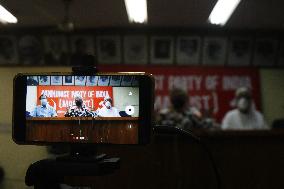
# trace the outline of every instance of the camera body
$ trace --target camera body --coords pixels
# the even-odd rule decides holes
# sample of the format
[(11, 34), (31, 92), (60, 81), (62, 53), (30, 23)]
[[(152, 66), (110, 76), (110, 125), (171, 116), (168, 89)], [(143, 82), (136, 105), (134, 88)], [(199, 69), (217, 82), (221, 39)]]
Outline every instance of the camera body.
[(13, 140), (19, 144), (27, 144), (46, 145), (59, 143), (82, 144), (146, 144), (150, 142), (150, 135), (153, 122), (154, 86), (154, 80), (151, 75), (143, 73), (98, 73), (94, 74), (82, 73), (35, 73), (19, 74), (14, 78), (13, 105)]

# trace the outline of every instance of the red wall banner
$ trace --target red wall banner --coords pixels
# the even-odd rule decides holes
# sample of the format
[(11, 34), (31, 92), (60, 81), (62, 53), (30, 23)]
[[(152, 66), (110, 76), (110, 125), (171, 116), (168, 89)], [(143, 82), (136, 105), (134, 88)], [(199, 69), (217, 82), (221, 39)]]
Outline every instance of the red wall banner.
[(188, 92), (190, 104), (198, 108), (203, 114), (211, 116), (220, 122), (226, 112), (233, 108), (235, 91), (237, 88), (246, 86), (252, 89), (254, 102), (258, 110), (261, 104), (260, 101), (260, 93), (259, 74), (257, 69), (251, 68), (238, 68), (210, 67), (197, 67), (175, 66), (123, 66), (125, 67), (117, 66), (118, 67), (113, 66), (109, 67), (105, 66), (98, 66), (99, 70), (108, 72), (129, 71), (136, 71), (152, 73), (155, 78), (155, 108), (158, 112), (161, 109), (166, 108), (170, 106), (169, 95), (170, 90), (174, 88), (180, 88)]
[[(74, 105), (74, 99), (76, 96), (80, 96), (83, 98), (84, 104), (92, 110), (96, 110), (99, 106), (99, 103), (104, 100), (104, 97), (107, 96), (111, 97), (113, 100), (113, 92), (112, 87), (108, 87), (88, 86), (38, 86), (37, 89), (37, 97), (38, 97), (42, 94), (46, 95), (48, 99), (49, 105), (53, 106), (56, 110), (58, 115), (58, 117), (64, 117), (65, 111), (66, 113), (67, 108)], [(38, 105), (40, 104), (39, 99), (37, 103)]]

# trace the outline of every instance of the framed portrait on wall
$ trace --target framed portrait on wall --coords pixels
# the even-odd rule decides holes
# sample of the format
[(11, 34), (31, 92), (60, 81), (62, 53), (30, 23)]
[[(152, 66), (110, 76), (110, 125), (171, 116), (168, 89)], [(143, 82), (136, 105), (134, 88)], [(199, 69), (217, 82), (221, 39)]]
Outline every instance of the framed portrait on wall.
[(61, 35), (52, 35), (48, 36), (44, 36), (43, 38), (45, 50), (44, 53), (44, 57), (45, 65), (51, 65), (49, 66), (56, 65), (67, 65), (68, 63), (68, 50), (67, 39), (65, 36)]
[(132, 78), (134, 77), (125, 75), (122, 77), (121, 84), (121, 86), (131, 86)]
[(62, 83), (62, 76), (51, 76), (51, 85), (62, 85), (63, 81)]
[(74, 85), (74, 76), (63, 76), (63, 85), (72, 85), (70, 86)]
[(277, 59), (277, 66), (282, 67), (284, 67), (284, 39), (281, 39), (280, 41), (278, 53), (276, 54), (278, 54)]
[(20, 37), (19, 36), (18, 45), (18, 53), (19, 61), (21, 65), (29, 65), (36, 66), (43, 65), (44, 61), (43, 60), (44, 51), (43, 50), (43, 45), (41, 40), (39, 37), (31, 35), (24, 35)]
[(176, 56), (177, 64), (188, 65), (198, 65), (200, 61), (200, 52), (201, 42), (201, 38), (197, 36), (181, 36), (177, 38), (176, 49)]
[(252, 50), (252, 39), (248, 37), (231, 37), (228, 47), (228, 65), (233, 66), (246, 66), (250, 65)]
[(94, 57), (95, 53), (94, 48), (94, 40), (92, 36), (88, 35), (74, 35), (76, 36), (71, 36), (71, 53), (70, 64), (72, 65), (76, 65), (93, 64), (94, 62)]
[(109, 86), (109, 84), (110, 76), (99, 76), (98, 81), (98, 86)]
[(38, 76), (39, 81), (39, 85), (50, 85), (50, 76), (42, 75), (44, 76)]
[(87, 76), (83, 76), (81, 75), (79, 76), (75, 76), (75, 85), (78, 86), (85, 86), (86, 84), (86, 82)]
[(17, 48), (16, 48), (17, 46), (15, 37), (7, 35), (0, 35), (0, 64), (3, 65), (14, 65), (18, 64), (18, 59)]
[(155, 36), (151, 37), (151, 58), (150, 62), (153, 64), (173, 64), (173, 44), (174, 42), (173, 37), (169, 36)]
[(39, 76), (27, 76), (27, 85), (30, 86), (37, 86), (39, 84), (38, 77)]
[(111, 76), (110, 82), (110, 86), (120, 86), (121, 84), (121, 82), (122, 76), (116, 75), (118, 76)]
[(89, 86), (97, 86), (99, 76), (87, 76), (87, 78), (86, 85)]
[(139, 78), (136, 76), (134, 76), (132, 80), (132, 86), (139, 86)]
[(98, 36), (96, 39), (97, 43), (98, 57), (98, 62), (104, 64), (117, 64), (121, 62), (121, 45), (120, 36), (118, 35), (107, 35), (103, 36)]
[(255, 44), (253, 61), (253, 65), (260, 66), (271, 66), (275, 65), (276, 56), (277, 50), (277, 40), (272, 38), (259, 38), (255, 40)]
[(141, 35), (129, 35), (124, 37), (124, 60), (126, 64), (145, 64), (147, 63), (148, 55), (147, 57), (148, 52), (147, 45), (147, 36)]
[(227, 39), (224, 37), (205, 37), (204, 41), (203, 50), (203, 65), (217, 65), (221, 66), (225, 64), (226, 56), (226, 51)]

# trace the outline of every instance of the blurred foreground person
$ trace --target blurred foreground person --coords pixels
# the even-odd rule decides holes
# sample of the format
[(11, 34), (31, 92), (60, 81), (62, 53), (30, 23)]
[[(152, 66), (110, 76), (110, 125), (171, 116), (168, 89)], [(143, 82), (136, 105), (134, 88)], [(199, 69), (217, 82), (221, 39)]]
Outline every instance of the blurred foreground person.
[(166, 126), (170, 126), (177, 127), (183, 129), (189, 129), (193, 127), (199, 127), (200, 125), (201, 117), (201, 113), (197, 109), (193, 107), (189, 107), (189, 98), (188, 94), (184, 91), (180, 89), (175, 89), (171, 91), (170, 95), (171, 107), (168, 109), (164, 109), (160, 111), (157, 120), (157, 124)]
[(237, 108), (226, 113), (225, 117), (223, 118), (222, 125), (222, 129), (268, 129), (268, 126), (267, 126), (261, 113), (255, 109), (255, 105), (254, 107), (251, 91), (247, 88), (243, 87), (236, 90), (236, 106)]

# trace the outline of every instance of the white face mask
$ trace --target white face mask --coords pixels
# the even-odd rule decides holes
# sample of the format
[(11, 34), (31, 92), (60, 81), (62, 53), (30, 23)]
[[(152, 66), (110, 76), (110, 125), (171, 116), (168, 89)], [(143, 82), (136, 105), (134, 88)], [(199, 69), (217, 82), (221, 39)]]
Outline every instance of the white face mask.
[(107, 102), (106, 100), (105, 105), (107, 108), (111, 108), (111, 104), (108, 100)]
[(47, 99), (42, 99), (40, 100), (41, 104), (41, 105), (46, 106), (47, 102)]
[(249, 100), (245, 98), (240, 98), (237, 103), (237, 106), (240, 111), (246, 111), (249, 109), (250, 103), (249, 105)]

